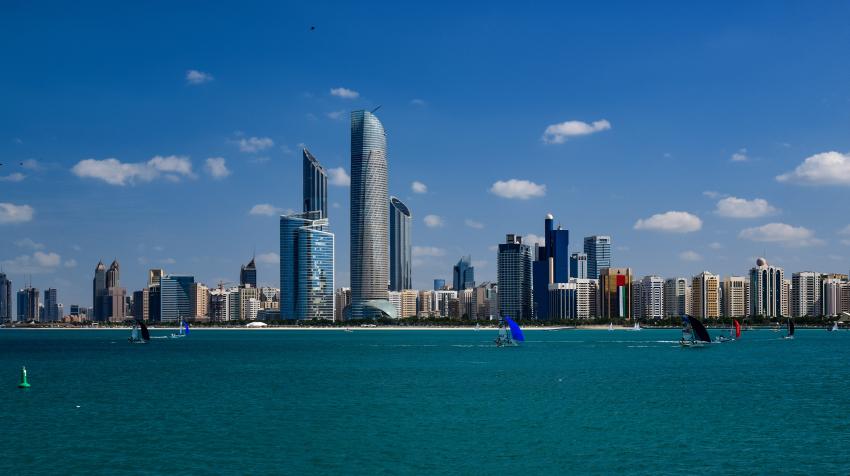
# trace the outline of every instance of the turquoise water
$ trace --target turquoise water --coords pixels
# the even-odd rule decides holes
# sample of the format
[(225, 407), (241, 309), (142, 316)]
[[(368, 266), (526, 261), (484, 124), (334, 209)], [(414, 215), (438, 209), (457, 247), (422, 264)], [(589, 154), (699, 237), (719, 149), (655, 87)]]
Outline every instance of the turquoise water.
[[(788, 342), (772, 331), (745, 332), (742, 340), (701, 349), (679, 349), (677, 330), (614, 331), (526, 331), (528, 342), (517, 348), (493, 348), (494, 331), (297, 331), (197, 330), (183, 340), (154, 340), (148, 345), (127, 344), (128, 331), (61, 331), (0, 329), (0, 474), (317, 474), (373, 474), (442, 473), (462, 474), (617, 473), (642, 474), (720, 473), (850, 474), (850, 423), (846, 411), (850, 396), (850, 331), (799, 330), (797, 338)], [(15, 389), (23, 363), (29, 370), (31, 390)]]

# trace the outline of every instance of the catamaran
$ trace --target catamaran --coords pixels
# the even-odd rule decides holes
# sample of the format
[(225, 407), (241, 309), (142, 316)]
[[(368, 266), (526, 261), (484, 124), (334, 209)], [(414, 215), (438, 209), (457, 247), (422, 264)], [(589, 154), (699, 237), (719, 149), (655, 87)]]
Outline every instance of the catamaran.
[(730, 327), (728, 330), (728, 336), (720, 335), (716, 338), (718, 342), (724, 342), (733, 341), (739, 339), (741, 335), (741, 326), (737, 320), (733, 320), (734, 324), (734, 328)]
[(178, 333), (172, 333), (169, 338), (181, 338), (186, 337), (189, 333), (189, 325), (185, 320), (181, 319), (180, 321), (180, 325)]
[(608, 330), (609, 331), (614, 331), (614, 328), (613, 323), (609, 323)]
[(828, 329), (828, 331), (832, 332), (840, 330), (839, 329), (838, 322), (836, 321), (831, 328)]
[(682, 337), (679, 344), (683, 347), (700, 347), (707, 343), (711, 343), (711, 338), (703, 324), (696, 318), (688, 316), (683, 316), (683, 326)]
[(494, 341), (497, 347), (514, 346), (518, 346), (517, 342), (524, 341), (524, 336), (522, 331), (518, 324), (514, 320), (509, 317), (506, 317), (499, 321), (498, 332), (497, 338)]
[(787, 329), (787, 333), (784, 337), (784, 339), (794, 339), (795, 326), (792, 320), (789, 317), (788, 322)]
[(147, 328), (142, 321), (136, 320), (133, 325), (130, 338), (128, 338), (128, 342), (135, 344), (144, 344), (149, 342), (150, 336)]
[(635, 331), (640, 331), (641, 329), (639, 322), (636, 319), (632, 329), (630, 330)]

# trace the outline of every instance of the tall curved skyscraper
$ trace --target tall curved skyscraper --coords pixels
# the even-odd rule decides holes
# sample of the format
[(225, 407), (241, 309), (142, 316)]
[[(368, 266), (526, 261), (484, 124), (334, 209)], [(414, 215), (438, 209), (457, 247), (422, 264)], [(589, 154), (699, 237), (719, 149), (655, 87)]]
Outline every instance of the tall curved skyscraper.
[(411, 228), (412, 216), (407, 206), (396, 197), (391, 197), (389, 208), (389, 226), (390, 240), (389, 244), (390, 256), (390, 290), (400, 291), (412, 288), (412, 275), (411, 271), (412, 265)]
[(317, 160), (306, 148), (302, 148), (303, 162), (303, 187), (302, 191), (303, 195), (303, 212), (321, 211), (321, 218), (328, 218), (327, 199), (327, 175), (325, 169), (321, 166)]
[(379, 119), (368, 111), (360, 110), (351, 112), (351, 181), (350, 198), (351, 234), (350, 267), (352, 300), (350, 315), (352, 319), (395, 317), (395, 308), (388, 301), (389, 267), (388, 250), (388, 210), (386, 134)]

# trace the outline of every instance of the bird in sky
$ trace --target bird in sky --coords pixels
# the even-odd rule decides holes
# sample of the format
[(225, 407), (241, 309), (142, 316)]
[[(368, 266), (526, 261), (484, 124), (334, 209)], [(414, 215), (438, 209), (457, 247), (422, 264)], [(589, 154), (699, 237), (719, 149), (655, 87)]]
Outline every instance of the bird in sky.
[(310, 26), (310, 31), (314, 31), (316, 28), (315, 26)]

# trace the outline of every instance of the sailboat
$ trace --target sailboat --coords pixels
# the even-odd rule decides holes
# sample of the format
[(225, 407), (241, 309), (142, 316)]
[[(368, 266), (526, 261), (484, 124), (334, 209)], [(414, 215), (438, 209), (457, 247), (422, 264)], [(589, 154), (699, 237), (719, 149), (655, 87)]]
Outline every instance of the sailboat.
[(609, 331), (614, 331), (614, 328), (613, 323), (609, 323), (608, 330)]
[(635, 331), (639, 331), (643, 328), (640, 327), (640, 325), (636, 318), (632, 329), (630, 330)]
[(733, 341), (740, 338), (741, 332), (741, 327), (737, 320), (733, 320), (734, 324), (734, 328), (730, 326), (728, 330), (728, 336), (722, 335), (722, 334), (717, 337), (717, 342), (726, 342)]
[(827, 330), (831, 332), (837, 331), (839, 330), (838, 321), (834, 322), (832, 327)]
[(792, 320), (789, 318), (788, 320), (787, 333), (784, 337), (784, 339), (794, 339), (795, 326)]
[(499, 321), (498, 332), (497, 338), (494, 341), (497, 347), (514, 346), (518, 346), (517, 342), (524, 341), (524, 336), (522, 331), (518, 324), (514, 320), (509, 317), (506, 317)]
[(150, 339), (150, 335), (146, 326), (142, 321), (136, 320), (133, 325), (130, 338), (128, 338), (128, 342), (135, 344), (143, 344), (148, 343)]
[(481, 328), (480, 327), (479, 323), (476, 323), (474, 330), (477, 331)]
[(703, 324), (696, 318), (688, 316), (683, 316), (683, 331), (680, 343), (681, 347), (700, 347), (707, 343), (711, 343), (711, 338)]
[(180, 322), (179, 329), (178, 333), (172, 333), (169, 338), (181, 338), (186, 337), (189, 333), (189, 325), (185, 320), (181, 319)]

